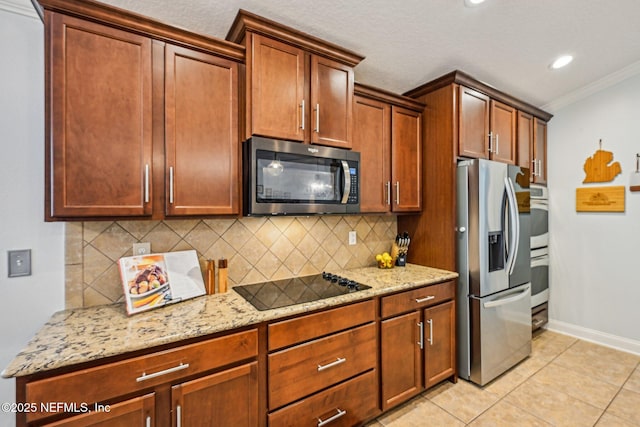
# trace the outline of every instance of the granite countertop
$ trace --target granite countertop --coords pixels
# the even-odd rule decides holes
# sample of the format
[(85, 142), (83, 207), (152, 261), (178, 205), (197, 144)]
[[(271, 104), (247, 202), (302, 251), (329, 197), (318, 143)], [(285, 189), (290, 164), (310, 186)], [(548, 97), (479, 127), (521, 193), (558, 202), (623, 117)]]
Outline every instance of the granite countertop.
[(167, 344), (273, 320), (398, 291), (456, 278), (458, 273), (409, 264), (403, 268), (398, 267), (386, 270), (370, 267), (349, 270), (336, 273), (364, 284), (369, 285), (371, 289), (316, 301), (263, 311), (259, 311), (232, 289), (226, 293), (204, 296), (128, 317), (123, 303), (79, 309), (66, 310), (55, 313), (2, 373), (5, 378), (18, 377)]

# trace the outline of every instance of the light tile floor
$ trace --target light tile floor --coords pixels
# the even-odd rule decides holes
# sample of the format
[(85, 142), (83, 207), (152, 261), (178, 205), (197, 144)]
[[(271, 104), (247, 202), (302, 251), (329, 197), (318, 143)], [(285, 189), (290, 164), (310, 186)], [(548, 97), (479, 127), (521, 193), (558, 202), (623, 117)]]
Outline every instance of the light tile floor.
[(490, 426), (523, 427), (530, 426), (623, 427), (640, 426), (640, 356), (618, 351), (550, 331), (540, 331), (533, 336), (531, 356), (483, 388), (461, 379), (456, 384), (445, 382), (427, 391), (367, 425), (367, 427), (470, 426)]

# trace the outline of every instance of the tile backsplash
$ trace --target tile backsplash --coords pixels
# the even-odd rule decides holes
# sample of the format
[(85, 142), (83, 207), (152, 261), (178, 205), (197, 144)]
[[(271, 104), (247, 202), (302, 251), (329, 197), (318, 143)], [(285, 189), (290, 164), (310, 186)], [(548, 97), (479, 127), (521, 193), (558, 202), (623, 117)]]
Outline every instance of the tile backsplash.
[[(341, 269), (375, 265), (374, 254), (389, 250), (397, 231), (396, 216), (369, 216), (351, 215), (346, 216), (270, 217), (227, 219), (145, 221), (67, 222), (65, 244), (65, 304), (67, 308), (87, 307), (121, 301), (123, 294), (117, 263), (120, 257), (131, 256), (133, 243), (150, 241), (152, 252), (166, 252), (196, 249), (203, 272), (207, 259), (228, 258), (229, 285), (245, 284)], [(357, 245), (348, 245), (348, 231), (357, 231)]]

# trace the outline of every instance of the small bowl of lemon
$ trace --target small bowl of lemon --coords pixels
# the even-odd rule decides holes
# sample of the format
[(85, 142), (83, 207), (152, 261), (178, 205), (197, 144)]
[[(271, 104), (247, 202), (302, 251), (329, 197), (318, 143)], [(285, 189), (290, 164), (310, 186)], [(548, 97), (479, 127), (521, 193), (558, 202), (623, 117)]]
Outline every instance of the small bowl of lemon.
[(394, 262), (391, 256), (388, 252), (385, 252), (381, 254), (377, 254), (375, 258), (377, 262), (378, 268), (385, 269), (389, 269), (394, 267)]

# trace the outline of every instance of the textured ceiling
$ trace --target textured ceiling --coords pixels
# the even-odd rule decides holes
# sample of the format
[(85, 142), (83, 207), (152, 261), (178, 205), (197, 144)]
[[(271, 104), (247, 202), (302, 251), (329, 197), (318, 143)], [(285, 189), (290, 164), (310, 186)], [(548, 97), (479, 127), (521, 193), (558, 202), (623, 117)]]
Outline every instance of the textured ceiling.
[[(239, 8), (258, 14), (360, 53), (367, 58), (356, 68), (356, 81), (402, 93), (455, 69), (459, 69), (491, 85), (537, 106), (543, 106), (640, 60), (640, 0), (487, 0), (485, 4), (472, 8), (466, 8), (461, 0), (102, 0), (107, 3), (134, 11), (165, 22), (224, 39)], [(574, 62), (562, 70), (550, 70), (549, 65), (556, 56), (565, 53), (574, 54)]]

